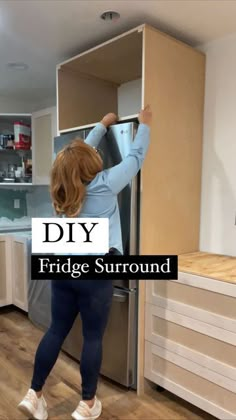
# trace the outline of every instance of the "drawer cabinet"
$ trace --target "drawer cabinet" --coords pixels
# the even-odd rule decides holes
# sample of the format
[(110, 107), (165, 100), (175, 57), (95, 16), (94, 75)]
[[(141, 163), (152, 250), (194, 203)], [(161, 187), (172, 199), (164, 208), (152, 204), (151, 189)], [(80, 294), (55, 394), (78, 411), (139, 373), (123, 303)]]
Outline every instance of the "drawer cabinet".
[[(181, 274), (178, 281), (146, 281), (145, 323), (145, 377), (151, 381), (165, 388), (220, 419), (236, 419), (236, 411), (235, 395), (236, 389), (236, 363), (235, 359), (236, 339), (236, 293), (232, 296), (232, 284), (224, 283), (224, 293), (222, 293), (222, 282), (219, 282), (219, 289), (215, 279), (208, 279), (208, 290), (204, 290), (199, 287), (196, 277), (194, 282), (191, 274), (183, 276), (185, 282), (181, 283)], [(187, 285), (188, 275), (190, 280)]]
[[(184, 357), (178, 356), (174, 353), (163, 348), (146, 341), (145, 350), (146, 365), (145, 366), (145, 377), (173, 393), (195, 405), (220, 419), (229, 420), (235, 420), (236, 416), (235, 389), (236, 382), (233, 381), (234, 386), (231, 391), (224, 386), (218, 385), (216, 381), (205, 379), (204, 372), (207, 377), (208, 368), (201, 366), (196, 363), (191, 363)], [(225, 377), (221, 375), (222, 380)]]

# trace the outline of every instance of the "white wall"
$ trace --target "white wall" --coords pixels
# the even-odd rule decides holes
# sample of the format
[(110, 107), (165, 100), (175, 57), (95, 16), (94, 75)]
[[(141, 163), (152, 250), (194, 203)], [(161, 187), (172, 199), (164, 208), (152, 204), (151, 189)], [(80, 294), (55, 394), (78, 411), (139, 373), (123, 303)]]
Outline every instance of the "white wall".
[(54, 97), (50, 97), (38, 102), (33, 103), (32, 106), (32, 112), (43, 110), (43, 109), (52, 107), (56, 106), (56, 96)]
[(38, 101), (30, 102), (32, 101), (18, 100), (11, 98), (5, 97), (0, 95), (0, 113), (30, 113), (36, 111), (56, 105), (56, 98), (52, 97), (53, 98), (47, 98), (43, 101), (37, 102)]
[(6, 97), (0, 95), (0, 113), (31, 113), (33, 104), (22, 100), (23, 101), (21, 101)]
[(119, 117), (127, 116), (139, 113), (141, 106), (142, 92), (142, 88), (141, 79), (137, 79), (137, 80), (132, 81), (122, 84), (118, 89), (118, 113)]
[(55, 213), (52, 204), (49, 191), (49, 186), (35, 186), (30, 188), (29, 187), (27, 194), (26, 193), (27, 212), (27, 216), (30, 217), (51, 217), (55, 216)]
[(201, 50), (205, 52), (207, 57), (206, 66), (206, 80), (204, 126), (204, 136), (203, 159), (202, 182), (201, 222), (200, 241), (200, 250), (210, 252), (236, 256), (236, 226), (234, 225), (236, 212), (236, 33), (235, 35), (211, 43), (202, 47)]

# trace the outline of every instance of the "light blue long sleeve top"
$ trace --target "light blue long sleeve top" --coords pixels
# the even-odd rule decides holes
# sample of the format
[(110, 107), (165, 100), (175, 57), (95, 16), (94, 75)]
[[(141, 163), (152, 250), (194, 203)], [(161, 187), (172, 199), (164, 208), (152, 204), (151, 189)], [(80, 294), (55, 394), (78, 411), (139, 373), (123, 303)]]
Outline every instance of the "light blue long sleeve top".
[[(121, 229), (120, 216), (117, 195), (125, 186), (129, 184), (133, 177), (135, 177), (141, 167), (148, 149), (150, 138), (150, 128), (145, 124), (140, 124), (128, 155), (117, 165), (111, 168), (99, 172), (93, 180), (88, 184), (84, 203), (81, 210), (79, 217), (87, 218), (91, 217), (98, 218), (109, 218), (109, 248), (114, 247), (123, 253), (122, 236)], [(98, 123), (93, 130), (91, 130), (85, 141), (89, 145), (96, 148), (106, 132), (106, 128), (102, 123)]]

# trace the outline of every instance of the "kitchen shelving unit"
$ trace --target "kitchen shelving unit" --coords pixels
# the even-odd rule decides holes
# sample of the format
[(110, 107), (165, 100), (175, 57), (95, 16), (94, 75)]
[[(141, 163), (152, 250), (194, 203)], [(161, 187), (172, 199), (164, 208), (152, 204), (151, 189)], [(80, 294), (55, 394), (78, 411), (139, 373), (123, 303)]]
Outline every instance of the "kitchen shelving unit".
[[(5, 178), (8, 178), (8, 164), (14, 164), (23, 168), (23, 164), (22, 160), (25, 158), (32, 159), (32, 149), (26, 150), (21, 150), (2, 148), (0, 151), (0, 170), (5, 172)], [(31, 114), (0, 114), (0, 135), (14, 135), (14, 122), (19, 121), (31, 126)], [(20, 184), (21, 185), (24, 183), (28, 185), (32, 185), (32, 177), (30, 182), (4, 182), (4, 177), (0, 177), (0, 185), (12, 185), (12, 184), (16, 185)]]
[(5, 167), (5, 171), (7, 171), (7, 162), (6, 157), (8, 158), (10, 163), (20, 162), (19, 156), (29, 156), (32, 160), (32, 182), (0, 182), (0, 186), (15, 186), (49, 185), (49, 176), (51, 167), (53, 160), (53, 140), (56, 135), (56, 107), (52, 107), (30, 114), (0, 114), (0, 134), (14, 134), (14, 130), (13, 125), (14, 121), (21, 121), (31, 125), (31, 150), (22, 150), (0, 149), (0, 169), (1, 165)]

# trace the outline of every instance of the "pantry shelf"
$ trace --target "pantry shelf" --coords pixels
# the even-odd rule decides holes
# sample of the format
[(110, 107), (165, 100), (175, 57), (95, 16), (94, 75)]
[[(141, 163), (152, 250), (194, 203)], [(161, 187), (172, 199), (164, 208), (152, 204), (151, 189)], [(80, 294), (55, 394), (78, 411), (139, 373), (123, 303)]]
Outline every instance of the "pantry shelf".
[(11, 183), (0, 182), (0, 189), (3, 186), (13, 186), (11, 187), (20, 186), (33, 186), (33, 183), (21, 183), (9, 182)]
[(31, 149), (24, 149), (26, 150), (22, 149), (0, 149), (0, 153), (5, 153), (20, 154), (31, 154), (32, 150), (31, 152)]

